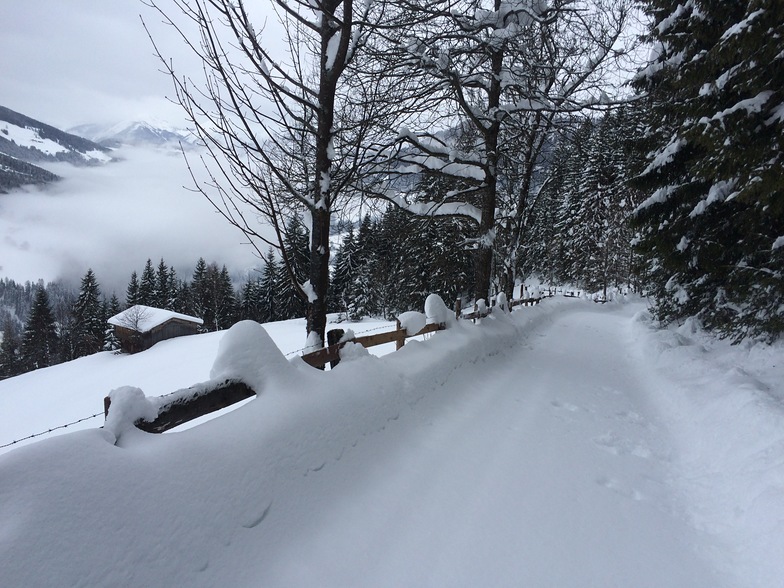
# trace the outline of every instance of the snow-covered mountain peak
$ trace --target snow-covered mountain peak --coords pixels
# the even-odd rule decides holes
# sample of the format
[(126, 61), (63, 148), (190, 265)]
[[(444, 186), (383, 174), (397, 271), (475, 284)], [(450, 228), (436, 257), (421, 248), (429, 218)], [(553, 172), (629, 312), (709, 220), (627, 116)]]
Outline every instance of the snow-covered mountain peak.
[(146, 121), (128, 120), (109, 125), (93, 124), (82, 125), (72, 128), (70, 132), (83, 136), (108, 147), (117, 147), (123, 145), (164, 147), (181, 144), (187, 147), (196, 144), (196, 138), (190, 130), (173, 125), (165, 121), (152, 119)]

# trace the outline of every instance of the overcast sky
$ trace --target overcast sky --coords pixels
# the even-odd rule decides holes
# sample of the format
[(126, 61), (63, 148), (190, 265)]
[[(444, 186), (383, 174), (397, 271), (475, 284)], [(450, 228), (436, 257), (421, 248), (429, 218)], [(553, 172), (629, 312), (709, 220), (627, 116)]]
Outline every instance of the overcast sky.
[[(159, 65), (140, 20), (140, 13), (163, 41), (172, 37), (159, 23), (160, 19), (139, 0), (3, 0), (0, 4), (0, 87), (0, 104), (61, 128), (67, 128), (84, 123), (159, 118), (176, 122), (181, 118), (181, 112), (164, 98), (171, 92), (170, 80), (158, 70)], [(165, 47), (179, 63), (191, 59), (182, 43), (170, 42)]]
[[(257, 262), (242, 233), (222, 220), (203, 197), (183, 188), (192, 184), (181, 156), (136, 150), (122, 154), (124, 161), (97, 168), (76, 168), (63, 164), (45, 166), (66, 179), (43, 190), (34, 188), (0, 196), (0, 276), (19, 281), (62, 278), (76, 283), (91, 266), (108, 295), (115, 290), (121, 298), (131, 271), (141, 271), (148, 256), (156, 264), (162, 257), (181, 273), (192, 270), (199, 257), (225, 265), (233, 272), (245, 271)], [(170, 79), (158, 70), (159, 64), (140, 19), (142, 13), (157, 39), (177, 64), (193, 68), (194, 58), (141, 0), (0, 0), (0, 104), (63, 130), (84, 123), (113, 123), (130, 120), (152, 120), (185, 124), (180, 110), (165, 99), (172, 92)]]

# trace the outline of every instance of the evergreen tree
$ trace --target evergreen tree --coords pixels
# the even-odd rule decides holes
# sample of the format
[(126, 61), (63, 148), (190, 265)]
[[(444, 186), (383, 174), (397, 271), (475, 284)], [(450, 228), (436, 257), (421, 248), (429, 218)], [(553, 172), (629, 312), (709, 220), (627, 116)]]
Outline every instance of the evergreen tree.
[(219, 271), (214, 273), (214, 283), (213, 287), (214, 291), (215, 309), (214, 313), (215, 317), (215, 330), (221, 330), (229, 328), (236, 322), (237, 314), (237, 301), (230, 276), (225, 265)]
[(79, 294), (72, 311), (73, 321), (72, 342), (74, 358), (92, 354), (102, 349), (106, 322), (100, 298), (100, 289), (93, 271), (89, 268), (82, 280)]
[(280, 271), (272, 248), (269, 248), (258, 286), (259, 322), (270, 322), (279, 320), (280, 316), (277, 306), (277, 279)]
[(133, 271), (131, 275), (130, 281), (127, 287), (126, 292), (126, 306), (131, 307), (135, 305), (140, 303), (139, 300), (140, 295), (139, 292), (140, 287), (136, 271)]
[(240, 291), (239, 314), (239, 320), (252, 320), (258, 322), (264, 322), (260, 315), (259, 296), (259, 278), (250, 275)]
[(50, 305), (47, 290), (40, 285), (36, 292), (34, 302), (24, 330), (21, 347), (21, 357), (22, 371), (29, 371), (56, 364), (58, 360), (58, 342), (57, 329)]
[(203, 320), (203, 324), (202, 328), (206, 331), (210, 330), (215, 321), (214, 312), (214, 304), (212, 298), (212, 290), (209, 283), (208, 266), (203, 258), (199, 258), (194, 271), (190, 290), (191, 314)]
[(656, 48), (655, 60), (637, 77), (636, 88), (647, 95), (647, 138), (640, 145), (641, 154), (651, 153), (637, 185), (647, 193), (647, 200), (640, 206), (635, 221), (639, 231), (638, 241), (656, 301), (656, 315), (665, 322), (696, 315), (709, 327), (735, 339), (762, 334), (773, 340), (784, 332), (784, 204), (784, 178), (780, 172), (784, 163), (784, 118), (781, 114), (784, 66), (781, 56), (781, 39), (784, 34), (784, 13), (779, 2), (768, 0), (723, 2), (650, 0), (646, 3), (651, 20), (648, 39)]
[(150, 259), (148, 257), (140, 282), (139, 289), (138, 304), (147, 306), (156, 307), (158, 303), (157, 290), (157, 280), (155, 270)]
[(377, 268), (376, 230), (369, 215), (365, 215), (360, 225), (357, 235), (355, 253), (357, 266), (348, 289), (348, 312), (352, 320), (357, 320), (365, 316), (375, 315), (379, 310), (377, 302), (379, 295), (377, 289)]
[(334, 312), (348, 313), (348, 305), (350, 293), (350, 287), (353, 281), (358, 259), (355, 258), (356, 246), (353, 227), (350, 227), (348, 231), (344, 234), (341, 245), (335, 256), (333, 275), (331, 279), (332, 304), (330, 306), (330, 310)]
[(20, 341), (15, 322), (8, 317), (4, 322), (2, 343), (0, 343), (0, 380), (17, 375), (22, 371), (20, 352)]
[(155, 283), (155, 306), (159, 308), (171, 310), (172, 302), (172, 297), (170, 293), (170, 282), (171, 278), (169, 269), (162, 258), (157, 269)]
[[(118, 351), (121, 347), (120, 342), (116, 335), (113, 325), (106, 323), (105, 326), (102, 350), (107, 351)], [(118, 299), (114, 293), (110, 300), (104, 304), (105, 308), (104, 315), (107, 319), (121, 312), (121, 307)]]

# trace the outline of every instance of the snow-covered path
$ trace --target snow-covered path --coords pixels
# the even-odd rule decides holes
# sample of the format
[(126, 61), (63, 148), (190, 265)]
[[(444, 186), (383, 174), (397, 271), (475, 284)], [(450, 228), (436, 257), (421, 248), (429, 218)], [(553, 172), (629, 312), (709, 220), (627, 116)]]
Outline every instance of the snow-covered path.
[[(462, 324), (379, 359), (353, 348), (334, 371), (322, 372), (285, 359), (261, 326), (245, 324), (224, 334), (215, 364), (253, 377), (260, 396), (233, 412), (181, 432), (153, 436), (129, 428), (116, 439), (108, 429), (85, 430), (21, 447), (0, 457), (0, 583), (9, 587), (98, 586), (367, 587), (706, 587), (769, 586), (782, 569), (776, 558), (782, 509), (775, 505), (782, 469), (778, 455), (780, 411), (768, 402), (764, 414), (745, 398), (778, 393), (775, 385), (732, 387), (741, 377), (734, 367), (727, 388), (702, 347), (680, 332), (648, 334), (632, 318), (644, 304), (598, 306), (584, 301), (558, 299), (478, 326)], [(700, 376), (696, 388), (674, 388), (658, 365), (662, 360)], [(733, 425), (738, 451), (715, 453), (712, 440)], [(705, 386), (711, 386), (709, 397), (735, 408), (729, 416), (716, 407), (699, 420)], [(201, 342), (215, 349), (213, 338), (183, 342), (180, 362), (192, 361)], [(61, 381), (75, 380), (87, 362), (60, 367)], [(751, 349), (765, 364), (778, 362), (778, 349)], [(157, 366), (170, 345), (137, 360)], [(746, 470), (724, 468), (736, 454)], [(665, 351), (646, 357), (652, 341)], [(690, 385), (677, 369), (678, 386)], [(764, 436), (753, 427), (765, 423)]]
[(371, 440), (365, 438), (349, 457), (317, 471), (299, 515), (310, 522), (275, 547), (281, 556), (267, 552), (257, 570), (276, 585), (307, 586), (317, 577), (319, 586), (555, 586), (715, 587), (721, 585), (696, 551), (706, 544), (684, 521), (668, 483), (670, 450), (665, 434), (646, 402), (646, 385), (626, 351), (629, 313), (613, 314), (582, 305), (582, 311), (563, 315), (528, 334), (527, 342), (477, 365), (470, 363), (456, 368), (440, 391), (429, 391), (414, 411), (394, 421)]

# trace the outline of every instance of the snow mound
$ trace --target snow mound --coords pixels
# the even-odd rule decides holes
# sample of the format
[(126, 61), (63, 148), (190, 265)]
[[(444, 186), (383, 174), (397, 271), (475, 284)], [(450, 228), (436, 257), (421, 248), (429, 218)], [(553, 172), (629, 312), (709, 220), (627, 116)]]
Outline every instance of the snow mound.
[(436, 294), (430, 294), (425, 301), (425, 313), (428, 323), (445, 324), (448, 326), (452, 324), (455, 320), (451, 311), (446, 305), (441, 297)]
[(496, 301), (497, 299), (497, 305), (500, 310), (504, 312), (508, 311), (508, 301), (505, 292), (500, 292), (497, 296)]
[(358, 343), (348, 342), (341, 348), (339, 353), (341, 361), (349, 361), (359, 359), (365, 357), (370, 356), (370, 352), (362, 345)]
[(401, 314), (397, 317), (402, 329), (406, 330), (407, 336), (414, 336), (426, 326), (428, 317), (426, 314), (415, 311), (409, 311)]
[(293, 369), (291, 365), (262, 326), (254, 321), (245, 320), (237, 323), (228, 330), (220, 342), (217, 355), (210, 374), (212, 380), (228, 379), (242, 381), (259, 394), (267, 383), (284, 376)]

